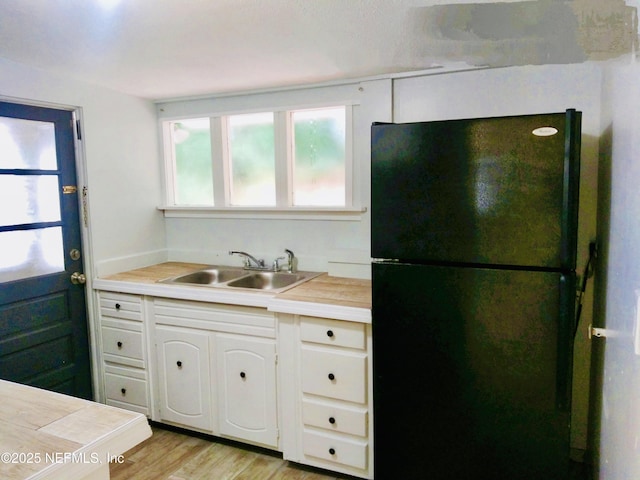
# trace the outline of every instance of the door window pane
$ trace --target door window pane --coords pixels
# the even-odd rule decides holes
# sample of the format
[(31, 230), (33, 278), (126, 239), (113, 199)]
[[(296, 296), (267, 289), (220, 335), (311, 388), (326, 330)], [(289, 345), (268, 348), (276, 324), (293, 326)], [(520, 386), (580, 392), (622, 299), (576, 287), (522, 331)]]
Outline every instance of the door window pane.
[(54, 124), (50, 122), (45, 122), (4, 117), (0, 117), (0, 169), (30, 169), (57, 170), (57, 165)]
[(213, 178), (211, 156), (211, 147), (210, 124), (209, 117), (170, 122), (175, 160), (175, 204), (180, 205), (213, 205)]
[(64, 261), (62, 227), (51, 227), (42, 229), (26, 230), (19, 230), (0, 232), (0, 282), (4, 282), (64, 271)]
[(297, 206), (345, 206), (345, 158), (346, 116), (344, 107), (336, 108), (299, 111), (292, 112), (292, 120), (294, 137), (293, 188), (293, 203)]
[(0, 226), (6, 226), (32, 223), (61, 221), (61, 217), (59, 200), (58, 177), (54, 175), (0, 175), (0, 204), (6, 206), (0, 210)]
[(275, 183), (275, 153), (274, 130), (274, 117), (272, 112), (253, 114), (228, 116), (228, 135), (231, 176), (231, 193), (230, 204), (238, 206), (271, 206), (276, 204)]

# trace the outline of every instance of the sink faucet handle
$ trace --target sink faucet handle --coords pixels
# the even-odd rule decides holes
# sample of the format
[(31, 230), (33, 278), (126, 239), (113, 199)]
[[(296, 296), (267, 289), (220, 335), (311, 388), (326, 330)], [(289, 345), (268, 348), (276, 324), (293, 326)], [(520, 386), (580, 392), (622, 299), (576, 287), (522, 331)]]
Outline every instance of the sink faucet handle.
[(279, 257), (274, 260), (273, 265), (273, 271), (275, 272), (279, 271), (281, 267), (280, 266), (279, 261), (281, 260), (285, 260), (286, 257), (282, 256), (284, 257)]
[(290, 249), (285, 249), (284, 251), (287, 255), (287, 270), (290, 274), (291, 273), (295, 271), (295, 265), (294, 263), (296, 259), (294, 254), (293, 251), (289, 250)]

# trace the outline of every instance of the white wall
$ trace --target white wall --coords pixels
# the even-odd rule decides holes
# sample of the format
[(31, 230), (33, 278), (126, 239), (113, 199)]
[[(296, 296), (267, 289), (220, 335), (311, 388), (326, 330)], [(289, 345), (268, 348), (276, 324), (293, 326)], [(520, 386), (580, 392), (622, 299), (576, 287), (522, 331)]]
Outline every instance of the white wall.
[[(582, 273), (584, 263), (588, 257), (588, 243), (596, 237), (596, 223), (598, 144), (600, 133), (600, 110), (601, 70), (599, 66), (591, 64), (574, 65), (538, 66), (491, 69), (402, 79), (394, 81), (394, 122), (407, 122), (559, 112), (572, 108), (582, 111), (582, 133), (579, 237), (578, 244), (578, 273)], [(572, 447), (581, 451), (586, 449), (589, 403), (590, 344), (587, 334), (587, 327), (591, 322), (593, 289), (589, 288), (585, 301), (581, 326), (575, 342), (573, 407), (572, 418)]]
[[(610, 66), (606, 71), (603, 92), (603, 132), (602, 199), (599, 217), (602, 241), (599, 263), (605, 270), (598, 280), (597, 325), (619, 336), (597, 340), (599, 347), (604, 349), (603, 360), (599, 354), (596, 369), (604, 368), (600, 380), (603, 384), (602, 397), (597, 399), (597, 426), (601, 428), (600, 442), (599, 465), (599, 478), (605, 480), (624, 480), (640, 478), (640, 357), (634, 351), (634, 336), (639, 326), (635, 323), (637, 294), (640, 289), (640, 164), (640, 64), (627, 63)], [(594, 394), (601, 393), (597, 387)]]
[(162, 214), (155, 209), (161, 202), (161, 185), (155, 107), (152, 102), (61, 77), (5, 60), (0, 58), (0, 95), (5, 98), (80, 108), (83, 127), (83, 144), (86, 162), (85, 176), (89, 186), (89, 201), (91, 233), (91, 246), (96, 274), (106, 274), (120, 269), (164, 259), (166, 255), (164, 225)]

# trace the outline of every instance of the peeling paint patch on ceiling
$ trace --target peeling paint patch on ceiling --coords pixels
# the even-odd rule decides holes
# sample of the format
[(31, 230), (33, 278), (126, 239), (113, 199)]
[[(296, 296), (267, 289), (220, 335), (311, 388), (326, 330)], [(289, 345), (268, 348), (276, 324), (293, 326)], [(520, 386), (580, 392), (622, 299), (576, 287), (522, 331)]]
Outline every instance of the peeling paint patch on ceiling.
[(533, 0), (513, 3), (482, 3), (441, 5), (415, 8), (409, 13), (413, 23), (414, 35), (422, 35), (421, 52), (425, 59), (436, 61), (440, 58), (467, 62), (472, 65), (502, 66), (534, 64), (559, 64), (578, 63), (590, 60), (605, 60), (633, 52), (638, 48), (638, 30), (637, 9), (625, 4), (624, 0), (580, 0), (568, 1), (546, 0)]

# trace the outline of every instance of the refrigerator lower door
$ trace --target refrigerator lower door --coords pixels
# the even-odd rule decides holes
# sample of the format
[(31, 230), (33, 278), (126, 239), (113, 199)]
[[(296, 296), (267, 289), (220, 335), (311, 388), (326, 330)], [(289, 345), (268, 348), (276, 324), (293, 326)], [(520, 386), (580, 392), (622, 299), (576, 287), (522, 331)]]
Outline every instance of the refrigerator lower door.
[(557, 273), (397, 264), (373, 263), (373, 327), (375, 475), (377, 479), (417, 479), (566, 480), (569, 464), (571, 340), (571, 326), (574, 278)]

